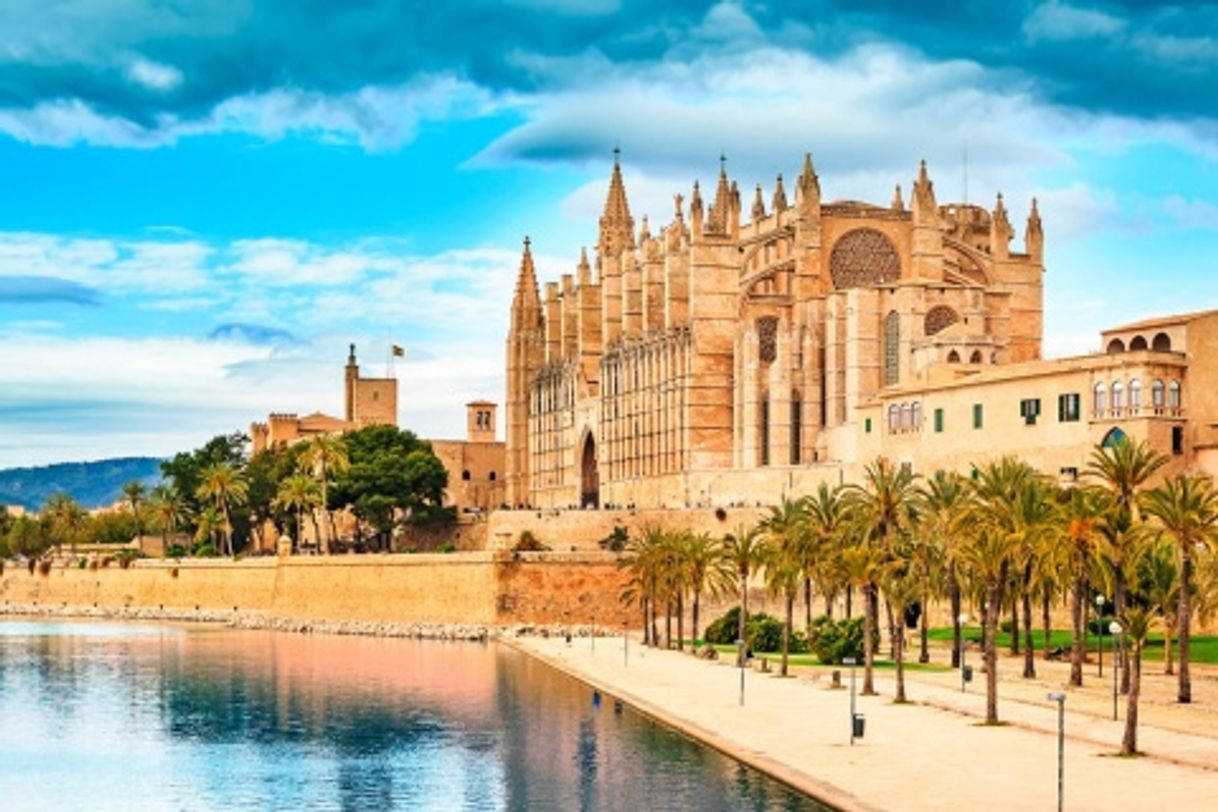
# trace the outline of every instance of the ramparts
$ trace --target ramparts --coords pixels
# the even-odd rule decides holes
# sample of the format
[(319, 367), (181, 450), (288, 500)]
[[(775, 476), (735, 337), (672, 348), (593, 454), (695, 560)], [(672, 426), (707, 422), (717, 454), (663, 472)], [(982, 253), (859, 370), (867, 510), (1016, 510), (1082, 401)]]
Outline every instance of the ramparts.
[(596, 624), (617, 627), (629, 617), (618, 600), (625, 579), (614, 555), (603, 553), (537, 553), (477, 552), (470, 553), (272, 558), (237, 560), (137, 560), (125, 569), (115, 565), (92, 569), (58, 563), (45, 574), (8, 563), (0, 579), (0, 600), (9, 611), (15, 606), (147, 610), (214, 616), (215, 612), (252, 613), (279, 620), (486, 625)]

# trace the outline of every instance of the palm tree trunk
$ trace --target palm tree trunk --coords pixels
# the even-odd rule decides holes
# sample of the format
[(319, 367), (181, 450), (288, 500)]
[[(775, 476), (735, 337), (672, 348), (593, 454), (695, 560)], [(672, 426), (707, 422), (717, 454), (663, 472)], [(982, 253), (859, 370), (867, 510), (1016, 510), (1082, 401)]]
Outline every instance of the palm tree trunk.
[(684, 597), (683, 590), (678, 590), (676, 598), (677, 630), (677, 648), (680, 652), (684, 650)]
[(825, 592), (824, 596), (825, 614), (831, 621), (833, 618), (833, 603), (835, 595)]
[(672, 619), (673, 609), (672, 598), (670, 597), (666, 600), (665, 629), (665, 648), (670, 650), (672, 647)]
[(643, 645), (647, 646), (651, 645), (650, 617), (650, 599), (645, 597), (641, 601), (643, 616)]
[(852, 615), (853, 589), (853, 585), (849, 585), (846, 587), (845, 606), (845, 616), (847, 620), (851, 619)]
[(960, 668), (960, 654), (962, 643), (962, 627), (960, 621), (962, 602), (961, 590), (953, 572), (950, 585), (949, 596), (952, 617), (951, 621), (953, 629), (953, 644), (951, 656), (951, 664), (953, 668)]
[(1133, 673), (1131, 679), (1131, 688), (1128, 695), (1125, 727), (1121, 753), (1126, 756), (1137, 754), (1138, 703), (1140, 691), (1141, 669), (1141, 642), (1134, 640), (1131, 664)]
[[(323, 460), (321, 471), (321, 509), (324, 515), (328, 513), (328, 498), (327, 479)], [(331, 550), (330, 545), (330, 539), (328, 535), (323, 541), (319, 539), (324, 553), (329, 554)]]
[(737, 638), (738, 642), (738, 666), (743, 667), (746, 659), (744, 639), (745, 639), (748, 612), (747, 599), (747, 590), (748, 572), (746, 570), (739, 573), (741, 588), (741, 600), (740, 598), (741, 609), (738, 621), (738, 633)]
[(1071, 610), (1073, 634), (1069, 685), (1076, 687), (1082, 687), (1082, 673), (1085, 643), (1083, 614), (1085, 582), (1083, 578), (1075, 576), (1071, 599)]
[(789, 591), (786, 596), (786, 608), (785, 623), (783, 629), (780, 675), (785, 677), (788, 673), (789, 643), (793, 622), (793, 612), (795, 597), (795, 593)]
[[(890, 657), (895, 659), (896, 649), (895, 639), (903, 633), (903, 618), (899, 619), (902, 628), (898, 628), (898, 623), (894, 615), (892, 604), (885, 600), (886, 619), (887, 621), (890, 640)], [(878, 595), (876, 600), (878, 612)]]
[(928, 648), (929, 634), (929, 594), (923, 597), (920, 615), (920, 644), (919, 663), (929, 663), (929, 652)]
[(1022, 606), (1023, 610), (1025, 642), (1024, 649), (1024, 665), (1023, 678), (1035, 678), (1036, 674), (1035, 669), (1034, 644), (1033, 642), (1032, 601), (1030, 589), (1025, 579), (1025, 585), (1022, 596)]
[(1013, 596), (1011, 606), (1011, 630), (1009, 647), (1011, 655), (1016, 655), (1020, 654), (1020, 629), (1019, 606), (1018, 598)]
[(1042, 617), (1044, 637), (1043, 642), (1043, 657), (1046, 661), (1049, 660), (1051, 649), (1051, 599), (1047, 588), (1042, 597)]
[(1191, 604), (1192, 562), (1191, 539), (1181, 546), (1182, 556), (1178, 615), (1177, 619), (1179, 646), (1178, 703), (1191, 703), (1190, 645), (1191, 627)]
[(904, 672), (904, 643), (903, 626), (900, 633), (895, 635), (893, 643), (894, 653), (894, 658), (896, 665), (896, 690), (895, 703), (906, 703), (906, 698)]
[[(1114, 582), (1114, 613), (1117, 618), (1122, 617), (1126, 609), (1127, 597), (1127, 590), (1124, 572), (1122, 566), (1116, 566)], [(1120, 671), (1120, 690), (1122, 694), (1128, 695), (1131, 689), (1131, 672), (1128, 653), (1125, 647), (1119, 647), (1117, 655)]]
[(985, 617), (985, 636), (984, 657), (986, 669), (987, 696), (986, 705), (986, 724), (998, 724), (997, 701), (996, 633), (1001, 617), (999, 598), (1001, 581), (994, 581), (987, 584), (987, 599), (989, 608)]
[(873, 679), (874, 644), (873, 638), (878, 607), (875, 613), (870, 610), (873, 602), (873, 587), (869, 584), (863, 587), (864, 607), (864, 658), (865, 662), (864, 681), (862, 691), (862, 695), (875, 695)]
[(1172, 645), (1174, 637), (1174, 626), (1165, 624), (1164, 641), (1164, 645), (1165, 675), (1174, 675), (1174, 667)]
[(698, 646), (699, 624), (700, 604), (700, 589), (696, 589), (693, 593), (692, 616), (692, 647), (696, 653)]
[(805, 629), (811, 626), (812, 618), (812, 585), (811, 578), (804, 578), (804, 584), (805, 610)]

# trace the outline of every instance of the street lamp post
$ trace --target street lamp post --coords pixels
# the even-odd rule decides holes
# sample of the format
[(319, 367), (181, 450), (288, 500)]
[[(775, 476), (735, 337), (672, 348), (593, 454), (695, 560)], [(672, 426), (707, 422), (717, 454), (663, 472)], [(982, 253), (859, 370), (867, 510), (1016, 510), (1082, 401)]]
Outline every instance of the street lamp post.
[(1103, 607), (1106, 601), (1105, 597), (1101, 594), (1096, 594), (1095, 601), (1097, 608), (1097, 624), (1099, 628), (1097, 644), (1098, 668), (1098, 676), (1103, 677), (1103, 643), (1104, 627), (1100, 620), (1103, 614)]
[(1063, 812), (1064, 806), (1064, 704), (1066, 697), (1066, 693), (1048, 693), (1047, 698), (1051, 701), (1056, 702), (1058, 706), (1058, 753), (1057, 776), (1057, 812)]
[(856, 669), (857, 659), (853, 657), (843, 658), (842, 663), (850, 666), (850, 745), (853, 746), (855, 740), (856, 698)]
[(1122, 636), (1123, 628), (1120, 623), (1114, 621), (1109, 625), (1109, 630), (1112, 634), (1113, 658), (1113, 665), (1112, 672), (1113, 680), (1112, 687), (1113, 709), (1113, 720), (1118, 721), (1118, 682), (1119, 660), (1117, 654), (1117, 644), (1118, 636)]
[(746, 665), (744, 655), (744, 639), (737, 639), (736, 643), (738, 648), (738, 660), (740, 672), (739, 695), (739, 705), (743, 708), (745, 697), (745, 671)]

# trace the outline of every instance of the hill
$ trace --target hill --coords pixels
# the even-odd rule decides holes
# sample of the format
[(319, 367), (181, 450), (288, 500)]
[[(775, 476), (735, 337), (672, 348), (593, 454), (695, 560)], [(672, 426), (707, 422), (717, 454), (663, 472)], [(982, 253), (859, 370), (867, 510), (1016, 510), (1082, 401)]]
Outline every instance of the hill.
[(120, 497), (122, 484), (135, 479), (143, 481), (150, 487), (160, 482), (159, 460), (151, 457), (132, 457), (75, 463), (62, 463), (45, 466), (0, 470), (0, 505), (20, 505), (29, 510), (36, 510), (53, 494), (62, 492), (71, 496), (87, 509), (110, 505)]

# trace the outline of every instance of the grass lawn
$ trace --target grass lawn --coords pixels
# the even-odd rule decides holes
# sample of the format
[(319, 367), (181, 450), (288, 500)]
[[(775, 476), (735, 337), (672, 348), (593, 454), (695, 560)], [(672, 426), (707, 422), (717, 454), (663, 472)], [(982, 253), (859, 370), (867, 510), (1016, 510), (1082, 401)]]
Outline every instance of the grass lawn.
[[(1191, 641), (1191, 658), (1194, 663), (1218, 664), (1218, 637), (1210, 636), (1192, 636)], [(1143, 660), (1162, 661), (1164, 641), (1162, 634), (1151, 634), (1143, 650)], [(1071, 645), (1072, 633), (1067, 630), (1052, 630), (1050, 637), (1050, 646), (1067, 648)], [(930, 638), (935, 641), (948, 642), (952, 641), (952, 628), (930, 629)], [(970, 628), (965, 631), (965, 639), (980, 646), (981, 638), (981, 630), (977, 628)], [(1008, 649), (1010, 642), (1010, 633), (999, 632), (996, 636), (997, 645), (1002, 649)], [(1043, 645), (1043, 632), (1037, 629), (1032, 635), (1035, 649), (1039, 652)], [(1093, 635), (1086, 635), (1086, 645), (1089, 651), (1094, 652), (1097, 644), (1097, 637)], [(1103, 643), (1106, 655), (1111, 652), (1112, 640), (1111, 636), (1104, 636)], [(1178, 660), (1179, 640), (1173, 640), (1174, 657)]]
[[(793, 666), (815, 666), (840, 668), (840, 665), (828, 664), (821, 663), (815, 654), (807, 653), (789, 654), (789, 663)], [(907, 659), (905, 663), (906, 671), (930, 671), (934, 672), (951, 670), (948, 665), (940, 663), (921, 664), (916, 662), (917, 653), (915, 649), (912, 660)], [(781, 660), (781, 651), (777, 652), (754, 652), (754, 658), (765, 657), (770, 661), (772, 667), (777, 667)], [(723, 656), (734, 657), (736, 653), (736, 646), (728, 644), (718, 644), (714, 646)], [(890, 660), (876, 658), (873, 664), (876, 669), (882, 669), (895, 670), (895, 663)]]

